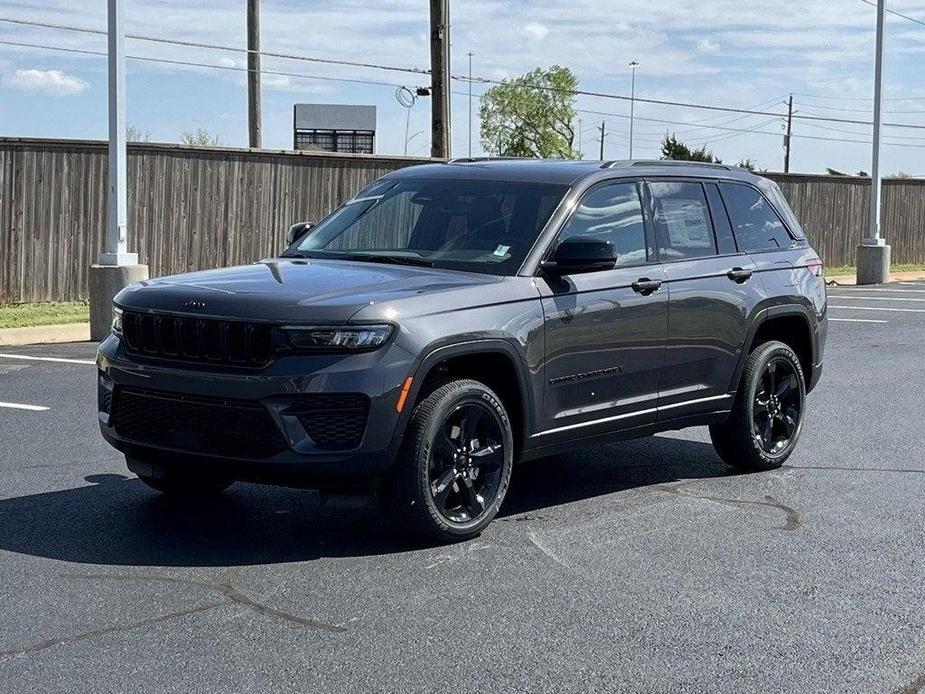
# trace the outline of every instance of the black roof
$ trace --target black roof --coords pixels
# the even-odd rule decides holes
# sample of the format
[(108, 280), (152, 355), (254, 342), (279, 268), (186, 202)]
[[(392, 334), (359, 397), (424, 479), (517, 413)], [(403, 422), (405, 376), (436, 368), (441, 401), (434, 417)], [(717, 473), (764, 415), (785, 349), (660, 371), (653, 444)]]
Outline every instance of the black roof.
[(741, 168), (726, 165), (667, 160), (628, 160), (622, 161), (568, 160), (513, 158), (473, 158), (469, 159), (454, 159), (444, 162), (406, 167), (392, 173), (388, 177), (418, 177), (422, 175), (444, 178), (496, 180), (560, 184), (570, 185), (583, 178), (609, 178), (647, 175), (719, 178), (755, 182), (759, 177)]

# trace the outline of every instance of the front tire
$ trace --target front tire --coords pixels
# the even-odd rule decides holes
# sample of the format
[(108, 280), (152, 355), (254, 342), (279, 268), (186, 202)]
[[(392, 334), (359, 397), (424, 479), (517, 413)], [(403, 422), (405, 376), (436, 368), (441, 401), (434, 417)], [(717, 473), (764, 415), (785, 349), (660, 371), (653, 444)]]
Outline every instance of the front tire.
[(736, 469), (750, 471), (764, 471), (779, 468), (793, 452), (802, 429), (806, 395), (806, 384), (799, 358), (789, 346), (779, 341), (769, 341), (758, 346), (748, 357), (730, 418), (727, 422), (710, 426), (710, 434), (715, 450), (723, 461)]
[(477, 536), (495, 517), (506, 495), (513, 465), (513, 437), (509, 418), (501, 399), (484, 384), (473, 380), (456, 380), (437, 388), (415, 407), (392, 478), (387, 481), (386, 498), (392, 514), (412, 534), (443, 542), (456, 542)]

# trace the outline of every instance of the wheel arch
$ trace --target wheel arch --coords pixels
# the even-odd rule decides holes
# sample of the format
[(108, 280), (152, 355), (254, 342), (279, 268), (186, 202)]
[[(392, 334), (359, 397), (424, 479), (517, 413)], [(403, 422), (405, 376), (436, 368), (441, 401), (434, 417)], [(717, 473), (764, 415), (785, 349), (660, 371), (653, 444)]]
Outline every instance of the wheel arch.
[(516, 347), (506, 340), (498, 338), (486, 338), (438, 346), (430, 349), (415, 368), (405, 407), (401, 412), (393, 444), (399, 446), (416, 405), (441, 383), (458, 378), (470, 378), (482, 382), (496, 392), (504, 404), (510, 418), (515, 442), (515, 459), (521, 450), (532, 429), (534, 416), (532, 389), (525, 364)]
[(808, 392), (811, 390), (813, 381), (812, 374), (818, 359), (816, 342), (812, 325), (815, 318), (810, 308), (797, 304), (771, 306), (760, 309), (753, 321), (737, 366), (731, 390), (736, 391), (741, 379), (747, 357), (758, 345), (773, 339), (783, 342), (792, 348), (799, 358), (803, 370)]

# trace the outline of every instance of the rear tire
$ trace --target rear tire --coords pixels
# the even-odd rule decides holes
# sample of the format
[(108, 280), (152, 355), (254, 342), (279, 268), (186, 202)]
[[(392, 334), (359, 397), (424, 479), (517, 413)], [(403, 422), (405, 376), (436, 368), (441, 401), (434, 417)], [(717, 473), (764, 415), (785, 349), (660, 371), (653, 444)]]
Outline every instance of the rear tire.
[(805, 379), (799, 359), (790, 346), (778, 341), (770, 341), (757, 346), (747, 358), (743, 374), (730, 417), (725, 423), (710, 425), (710, 434), (715, 450), (722, 460), (736, 469), (746, 471), (765, 471), (779, 468), (793, 452), (802, 429), (806, 392)]
[(457, 380), (438, 387), (415, 407), (392, 477), (384, 483), (386, 502), (393, 516), (411, 534), (442, 542), (457, 542), (477, 536), (495, 517), (506, 495), (513, 465), (513, 438), (509, 417), (499, 397), (485, 385), (473, 380)]

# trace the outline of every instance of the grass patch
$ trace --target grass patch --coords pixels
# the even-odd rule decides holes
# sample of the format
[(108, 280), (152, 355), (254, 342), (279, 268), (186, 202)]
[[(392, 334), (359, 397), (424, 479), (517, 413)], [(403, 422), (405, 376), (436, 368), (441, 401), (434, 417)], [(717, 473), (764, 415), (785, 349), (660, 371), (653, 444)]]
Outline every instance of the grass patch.
[(74, 323), (83, 323), (89, 321), (89, 304), (86, 300), (76, 302), (61, 302), (18, 304), (0, 304), (0, 328), (12, 328)]
[[(830, 277), (846, 275), (856, 275), (856, 266), (838, 266), (836, 267), (824, 267), (824, 274)], [(912, 264), (907, 263), (903, 264), (891, 264), (891, 272), (920, 272), (925, 271), (925, 264)]]

